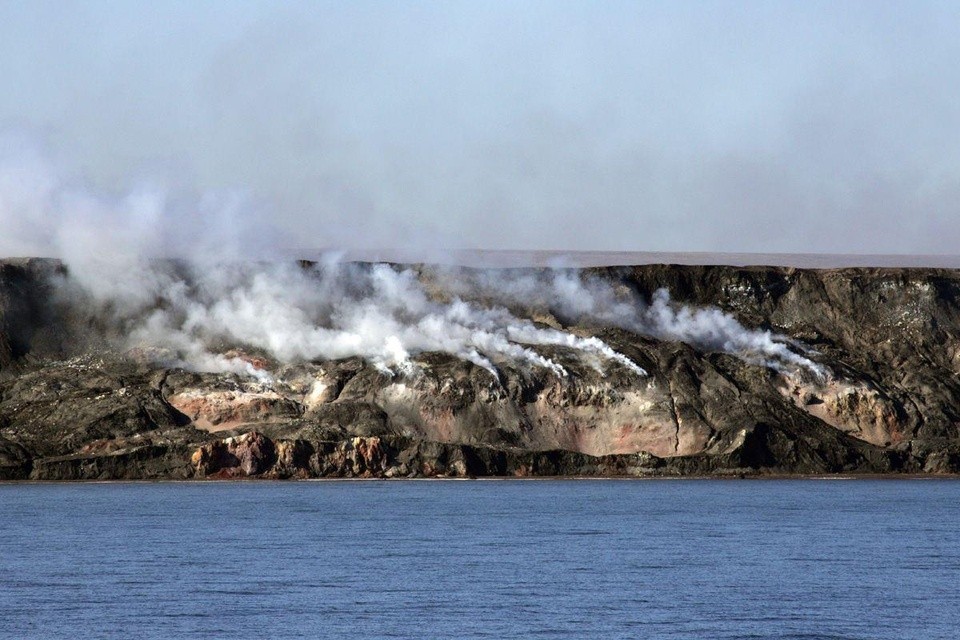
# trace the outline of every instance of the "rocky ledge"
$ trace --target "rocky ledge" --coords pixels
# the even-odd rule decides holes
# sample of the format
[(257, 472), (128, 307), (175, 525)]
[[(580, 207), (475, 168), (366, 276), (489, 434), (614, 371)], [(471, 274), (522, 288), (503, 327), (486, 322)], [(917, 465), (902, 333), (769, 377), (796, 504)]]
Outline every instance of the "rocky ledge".
[[(563, 343), (526, 345), (550, 367), (499, 358), (489, 366), (442, 351), (415, 352), (404, 372), (388, 371), (360, 356), (282, 362), (246, 344), (223, 344), (221, 353), (248, 366), (245, 371), (210, 373), (168, 361), (144, 348), (118, 348), (99, 319), (78, 311), (55, 290), (51, 277), (66, 268), (50, 260), (0, 261), (0, 480), (40, 480), (239, 478), (562, 476), (722, 476), (813, 474), (956, 474), (960, 466), (960, 272), (931, 269), (862, 269), (808, 270), (768, 267), (649, 266), (584, 270), (582, 274), (650, 302), (662, 288), (670, 292), (674, 304), (709, 311), (715, 321), (734, 322), (756, 336), (775, 335), (812, 366), (778, 367), (717, 341), (686, 341), (682, 335), (637, 331), (623, 325), (573, 317), (543, 301), (509, 300), (510, 313), (539, 327), (556, 328), (582, 339), (596, 338), (619, 355), (601, 367)], [(437, 274), (427, 267), (413, 268), (433, 297), (450, 296)]]

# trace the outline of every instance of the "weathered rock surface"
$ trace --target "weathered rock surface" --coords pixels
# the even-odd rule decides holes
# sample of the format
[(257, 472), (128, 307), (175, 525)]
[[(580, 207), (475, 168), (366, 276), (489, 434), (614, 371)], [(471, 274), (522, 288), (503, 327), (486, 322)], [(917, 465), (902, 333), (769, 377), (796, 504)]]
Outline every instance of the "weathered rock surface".
[[(562, 346), (536, 346), (536, 351), (563, 365), (567, 376), (506, 361), (496, 363), (497, 374), (445, 353), (429, 352), (414, 356), (415, 370), (393, 377), (358, 358), (281, 365), (253, 354), (248, 361), (271, 375), (269, 382), (240, 374), (197, 373), (159, 365), (142, 353), (115, 353), (51, 291), (47, 277), (63, 267), (49, 260), (0, 261), (0, 479), (243, 478), (600, 475), (628, 476), (960, 472), (960, 272), (930, 269), (851, 269), (822, 271), (776, 268), (652, 266), (589, 270), (593, 274), (648, 297), (664, 286), (683, 304), (718, 307), (751, 328), (768, 329), (810, 346), (830, 372), (825, 378), (776, 370), (724, 353), (700, 350), (681, 342), (649, 338), (615, 327), (578, 324), (539, 304), (510, 310), (541, 324), (599, 338), (648, 372), (643, 378), (614, 361), (601, 372)], [(420, 276), (432, 284), (429, 267)]]

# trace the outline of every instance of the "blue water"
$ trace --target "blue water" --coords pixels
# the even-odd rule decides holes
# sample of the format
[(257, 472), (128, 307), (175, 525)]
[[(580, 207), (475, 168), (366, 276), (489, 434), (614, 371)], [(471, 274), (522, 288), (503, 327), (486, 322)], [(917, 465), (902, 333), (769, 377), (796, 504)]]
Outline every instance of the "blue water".
[(883, 638), (960, 638), (960, 481), (793, 481), (456, 481), (0, 485), (0, 637), (269, 637), (436, 638)]

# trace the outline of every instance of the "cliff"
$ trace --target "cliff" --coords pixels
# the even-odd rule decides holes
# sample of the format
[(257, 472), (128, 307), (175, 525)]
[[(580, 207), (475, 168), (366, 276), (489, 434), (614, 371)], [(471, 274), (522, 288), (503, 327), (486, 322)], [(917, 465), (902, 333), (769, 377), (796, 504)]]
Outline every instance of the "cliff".
[[(607, 307), (580, 314), (552, 301), (550, 289), (535, 297), (515, 286), (503, 295), (490, 282), (545, 278), (546, 270), (441, 270), (422, 265), (406, 269), (433, 301), (468, 300), (477, 307), (505, 307), (513, 317), (545, 332), (531, 338), (517, 332), (489, 358), (436, 349), (413, 351), (403, 367), (390, 369), (361, 355), (327, 358), (282, 358), (250, 344), (218, 342), (217, 353), (247, 369), (215, 372), (164, 355), (164, 349), (147, 343), (134, 347), (116, 338), (133, 329), (107, 305), (83, 309), (56, 284), (69, 270), (54, 260), (21, 260), (0, 262), (0, 479), (81, 479), (235, 477), (392, 477), (509, 475), (645, 476), (960, 472), (960, 271), (933, 269), (833, 269), (657, 265), (579, 270), (573, 275), (615, 293), (605, 304), (648, 305), (646, 325), (616, 320)], [(523, 359), (506, 357), (514, 344), (523, 345)], [(662, 290), (670, 292), (669, 306), (655, 304)], [(669, 310), (672, 315), (659, 324), (650, 319)]]

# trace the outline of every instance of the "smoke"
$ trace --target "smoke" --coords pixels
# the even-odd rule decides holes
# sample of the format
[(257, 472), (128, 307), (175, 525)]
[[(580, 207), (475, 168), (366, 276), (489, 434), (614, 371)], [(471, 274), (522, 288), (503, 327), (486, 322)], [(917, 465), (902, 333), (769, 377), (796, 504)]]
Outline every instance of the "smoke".
[(695, 308), (673, 303), (669, 291), (663, 288), (656, 290), (648, 303), (633, 289), (623, 286), (617, 287), (608, 280), (584, 274), (576, 269), (555, 268), (543, 273), (512, 276), (508, 278), (489, 272), (447, 272), (444, 285), (462, 293), (473, 290), (507, 305), (530, 305), (543, 307), (569, 322), (615, 327), (660, 340), (684, 342), (702, 351), (720, 351), (784, 372), (804, 369), (822, 379), (828, 372), (806, 355), (803, 347), (788, 337), (765, 330), (752, 330), (745, 327), (732, 315), (714, 307)]
[(225, 345), (264, 353), (281, 362), (362, 356), (384, 372), (410, 373), (415, 367), (410, 356), (429, 351), (446, 352), (485, 368), (496, 376), (496, 363), (506, 362), (547, 368), (560, 377), (568, 374), (561, 365), (537, 352), (533, 346), (558, 346), (576, 350), (593, 363), (612, 360), (641, 376), (645, 371), (595, 338), (582, 338), (563, 331), (541, 327), (498, 306), (483, 307), (459, 298), (444, 302), (431, 300), (412, 270), (380, 265), (342, 264), (333, 261), (312, 266), (283, 263), (230, 263), (211, 266), (155, 264), (136, 274), (142, 285), (135, 295), (127, 295), (127, 287), (116, 287), (105, 296), (103, 289), (73, 277), (63, 284), (77, 297), (96, 291), (96, 300), (126, 326), (125, 347), (160, 347), (170, 350), (179, 362), (195, 368), (233, 371), (248, 370), (242, 358), (224, 358), (215, 351)]
[(796, 352), (786, 337), (744, 328), (734, 317), (715, 308), (694, 308), (673, 304), (666, 289), (656, 290), (649, 305), (631, 291), (618, 290), (611, 282), (565, 270), (540, 277), (484, 270), (446, 283), (454, 297), (447, 299), (445, 288), (432, 296), (416, 271), (384, 265), (343, 264), (333, 259), (314, 265), (257, 262), (212, 264), (145, 262), (123, 274), (86, 270), (72, 275), (60, 284), (63, 294), (122, 328), (120, 343), (126, 349), (162, 348), (169, 363), (207, 371), (231, 371), (265, 378), (266, 374), (232, 349), (266, 355), (279, 362), (311, 361), (361, 356), (387, 375), (414, 373), (415, 355), (426, 352), (445, 352), (484, 368), (497, 378), (497, 367), (504, 364), (542, 367), (563, 378), (569, 374), (561, 364), (535, 349), (540, 346), (567, 348), (602, 373), (612, 362), (640, 376), (647, 374), (640, 366), (596, 337), (584, 338), (568, 330), (544, 326), (507, 309), (543, 303), (566, 323), (619, 327), (638, 334), (664, 340), (685, 342), (703, 351), (722, 351), (785, 373), (804, 369), (822, 378), (826, 371), (805, 355)]
[(177, 165), (208, 189), (240, 184), (274, 203), (276, 224), (303, 239), (302, 247), (424, 247), (425, 232), (461, 248), (838, 253), (955, 253), (960, 237), (960, 143), (958, 2), (750, 2), (667, 2), (469, 2), (465, 0), (414, 3), (267, 0), (150, 3), (35, 0), (0, 3), (0, 120), (49, 132), (59, 151), (101, 186), (118, 189), (141, 164)]
[[(175, 188), (154, 178), (137, 180), (133, 187), (117, 193), (93, 189), (81, 178), (65, 171), (31, 135), (15, 131), (0, 131), (0, 254), (4, 256), (44, 256), (62, 258), (77, 273), (88, 270), (110, 269), (109, 279), (119, 276), (128, 284), (135, 284), (142, 274), (128, 276), (117, 265), (134, 268), (145, 259), (180, 257), (209, 262), (237, 259), (257, 259), (276, 258), (289, 243), (287, 235), (264, 221), (264, 211), (250, 194), (238, 189), (210, 190), (200, 193), (188, 188)], [(93, 286), (102, 284), (96, 273), (86, 280)]]
[(121, 194), (100, 193), (69, 177), (25, 137), (0, 136), (0, 226), (8, 231), (0, 239), (0, 255), (48, 255), (64, 260), (68, 275), (57, 278), (59, 299), (90, 314), (117, 347), (138, 350), (168, 363), (204, 371), (234, 372), (266, 379), (270, 376), (252, 359), (263, 355), (281, 363), (360, 356), (390, 375), (414, 372), (417, 354), (443, 351), (497, 374), (497, 367), (506, 364), (544, 368), (559, 376), (568, 376), (567, 368), (546, 354), (565, 349), (599, 372), (616, 365), (642, 377), (646, 371), (599, 339), (535, 321), (511, 309), (547, 308), (565, 323), (617, 327), (656, 339), (686, 342), (701, 350), (721, 351), (783, 371), (806, 369), (820, 376), (822, 369), (778, 335), (746, 329), (730, 315), (713, 308), (694, 309), (672, 303), (666, 290), (657, 291), (650, 302), (612, 282), (567, 269), (553, 269), (545, 275), (512, 271), (436, 272), (439, 290), (431, 290), (414, 269), (342, 263), (332, 254), (316, 265), (298, 264), (283, 254), (282, 236), (263, 224), (256, 203), (239, 192), (190, 193), (173, 191), (152, 181)]

